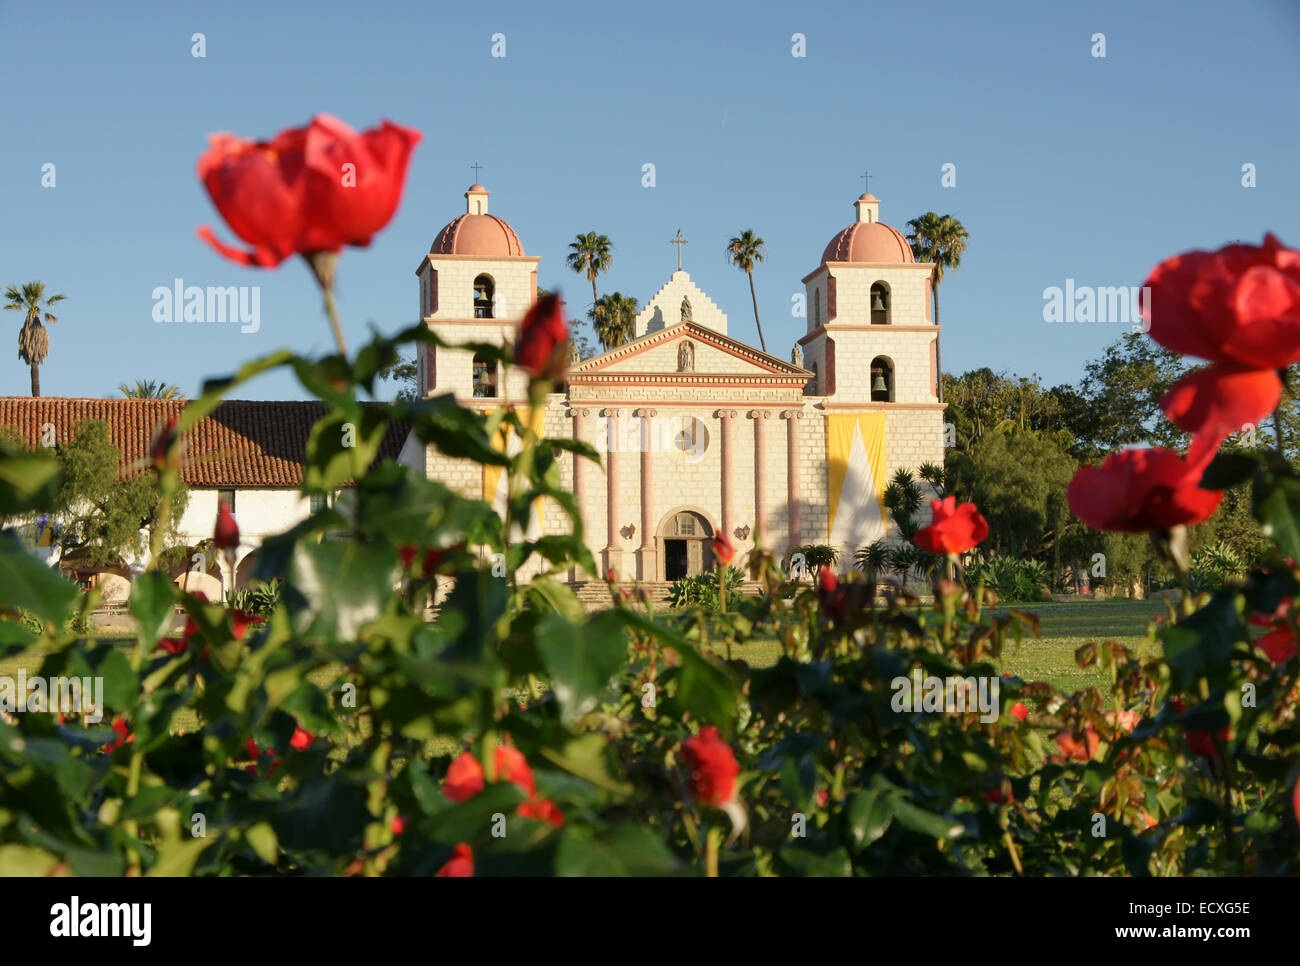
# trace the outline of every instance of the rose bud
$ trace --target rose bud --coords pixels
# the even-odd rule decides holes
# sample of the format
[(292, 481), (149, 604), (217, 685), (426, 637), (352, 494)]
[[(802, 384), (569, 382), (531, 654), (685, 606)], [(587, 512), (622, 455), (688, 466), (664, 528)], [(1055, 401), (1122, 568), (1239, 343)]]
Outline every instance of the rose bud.
[(565, 372), (569, 331), (564, 315), (564, 303), (556, 294), (549, 294), (539, 299), (528, 311), (520, 324), (514, 348), (515, 364), (537, 379), (559, 379)]
[(690, 783), (692, 795), (703, 805), (719, 806), (734, 800), (736, 793), (736, 779), (740, 769), (730, 746), (721, 739), (716, 728), (710, 725), (702, 728), (699, 734), (685, 740), (682, 745), (682, 753), (690, 772)]
[(712, 551), (715, 557), (721, 564), (725, 565), (730, 563), (734, 557), (735, 553), (734, 547), (725, 534), (720, 533), (715, 536), (711, 542)]
[(955, 496), (949, 496), (941, 500), (931, 500), (932, 516), (930, 524), (915, 533), (911, 541), (922, 549), (936, 554), (953, 555), (964, 553), (972, 549), (988, 536), (989, 530), (987, 522), (972, 502), (957, 505)]
[(233, 550), (238, 548), (240, 541), (240, 535), (238, 526), (227, 502), (222, 498), (219, 503), (216, 525), (214, 531), (214, 542), (217, 547), (224, 550)]

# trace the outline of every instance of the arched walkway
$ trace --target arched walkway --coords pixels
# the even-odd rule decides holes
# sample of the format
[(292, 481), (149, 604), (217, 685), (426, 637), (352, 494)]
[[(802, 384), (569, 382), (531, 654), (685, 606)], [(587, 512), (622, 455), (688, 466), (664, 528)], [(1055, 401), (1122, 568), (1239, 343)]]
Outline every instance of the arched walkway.
[(715, 531), (704, 512), (696, 508), (680, 507), (671, 511), (663, 517), (657, 529), (655, 541), (659, 564), (657, 580), (670, 581), (707, 572), (713, 567), (713, 556), (710, 544)]

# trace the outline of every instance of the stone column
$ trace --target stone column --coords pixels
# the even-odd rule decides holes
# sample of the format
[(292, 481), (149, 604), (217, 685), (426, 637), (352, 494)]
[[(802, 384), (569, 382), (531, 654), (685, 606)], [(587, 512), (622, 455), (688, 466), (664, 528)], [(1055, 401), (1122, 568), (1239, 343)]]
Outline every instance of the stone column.
[(764, 515), (767, 499), (765, 471), (766, 459), (766, 422), (770, 417), (770, 411), (764, 410), (751, 410), (749, 415), (754, 421), (754, 483), (755, 517), (753, 525), (753, 539), (756, 546), (761, 543), (764, 530)]
[[(572, 457), (572, 484), (574, 497), (580, 513), (585, 517), (587, 511), (586, 502), (586, 488), (588, 468), (588, 460), (575, 453)], [(571, 413), (573, 420), (573, 428), (574, 440), (585, 441), (586, 421), (589, 411), (585, 408), (572, 408)], [(570, 581), (577, 581), (577, 566), (570, 569)]]
[(718, 410), (717, 414), (722, 423), (721, 484), (721, 529), (727, 540), (734, 543), (735, 533), (733, 481), (735, 477), (735, 459), (736, 447), (734, 437), (734, 420), (737, 414), (737, 410)]
[(801, 491), (800, 478), (799, 420), (803, 418), (803, 412), (799, 410), (786, 410), (781, 413), (781, 418), (787, 420), (787, 496), (788, 518), (788, 541), (790, 549), (802, 544), (800, 516)]
[(606, 572), (611, 569), (620, 580), (623, 576), (622, 558), (623, 554), (619, 532), (618, 517), (620, 510), (618, 475), (620, 464), (619, 450), (620, 440), (620, 424), (623, 410), (615, 408), (601, 410), (601, 415), (607, 418), (607, 427), (606, 472), (607, 476), (607, 544), (604, 552)]
[(638, 552), (639, 578), (643, 583), (658, 580), (657, 554), (654, 536), (655, 525), (653, 460), (654, 432), (653, 421), (657, 415), (657, 409), (640, 408), (635, 414), (641, 418), (641, 456), (640, 463), (641, 477), (640, 481), (641, 515), (640, 519), (641, 541)]

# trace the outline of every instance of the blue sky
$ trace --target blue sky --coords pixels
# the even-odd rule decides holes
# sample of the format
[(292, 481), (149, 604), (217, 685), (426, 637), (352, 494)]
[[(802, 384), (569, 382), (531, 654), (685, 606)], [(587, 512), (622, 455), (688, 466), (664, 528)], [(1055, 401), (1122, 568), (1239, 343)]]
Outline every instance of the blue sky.
[[(732, 334), (757, 344), (745, 277), (723, 260), (725, 239), (750, 226), (765, 238), (771, 256), (755, 275), (769, 349), (785, 357), (805, 322), (791, 315), (791, 298), (833, 234), (850, 222), (866, 168), (884, 220), (898, 226), (928, 209), (956, 214), (972, 234), (968, 256), (940, 289), (945, 369), (991, 368), (1071, 382), (1123, 326), (1043, 323), (1043, 289), (1055, 285), (1139, 285), (1153, 264), (1173, 252), (1275, 234), (1300, 246), (1300, 130), (1294, 110), (1300, 79), (1300, 4), (1285, 0), (1152, 2), (748, 3), (153, 3), (119, 5), (0, 1), (0, 117), (7, 135), (0, 157), (0, 283), (40, 279), (67, 295), (41, 377), (45, 395), (112, 395), (118, 382), (151, 377), (196, 392), (202, 379), (280, 346), (320, 353), (332, 346), (313, 282), (297, 260), (269, 273), (227, 263), (194, 236), (205, 222), (233, 241), (194, 174), (209, 131), (264, 137), (326, 111), (362, 128), (387, 118), (423, 131), (399, 214), (368, 250), (348, 250), (340, 264), (340, 309), (353, 346), (371, 324), (390, 332), (415, 319), (418, 291), (414, 269), (442, 225), (461, 212), (476, 160), (495, 212), (512, 222), (529, 254), (541, 255), (540, 282), (587, 306), (586, 282), (563, 267), (566, 245), (578, 231), (600, 230), (615, 242), (614, 266), (600, 286), (647, 300), (675, 268), (674, 230), (687, 236), (686, 269), (729, 315)], [(152, 291), (180, 276), (187, 285), (260, 285), (262, 325), (256, 336), (228, 326), (154, 324)], [(0, 394), (26, 394), (29, 380), (12, 341), (0, 365)], [(245, 388), (250, 398), (302, 398), (292, 377), (272, 374)], [(957, 187), (940, 187), (942, 164), (956, 164)], [(642, 164), (656, 164), (657, 187), (641, 187)], [(193, 33), (205, 33), (206, 58), (190, 56)], [(493, 33), (506, 34), (506, 58), (491, 57)], [(793, 33), (806, 35), (806, 58), (791, 56)], [(56, 164), (56, 187), (41, 187), (43, 164)], [(1244, 163), (1256, 165), (1257, 187), (1241, 186)], [(1106, 34), (1106, 58), (1091, 56), (1096, 32)], [(17, 313), (0, 317), (16, 340)]]

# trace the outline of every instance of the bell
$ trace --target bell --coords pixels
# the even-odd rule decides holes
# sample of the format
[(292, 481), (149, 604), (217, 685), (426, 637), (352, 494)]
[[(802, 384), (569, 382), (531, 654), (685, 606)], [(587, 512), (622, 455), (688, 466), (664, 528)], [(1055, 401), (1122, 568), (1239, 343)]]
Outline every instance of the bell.
[(872, 311), (885, 311), (885, 305), (881, 293), (877, 292), (873, 294), (872, 307)]
[(872, 383), (872, 392), (887, 392), (888, 388), (883, 375), (884, 374), (877, 370)]

